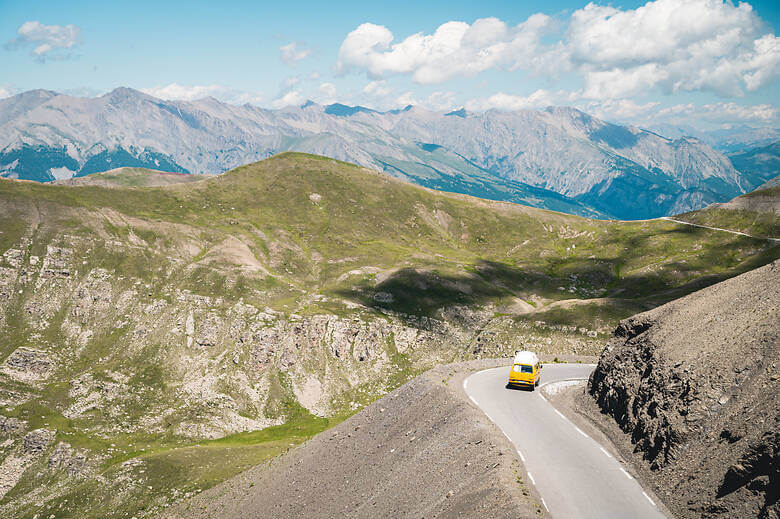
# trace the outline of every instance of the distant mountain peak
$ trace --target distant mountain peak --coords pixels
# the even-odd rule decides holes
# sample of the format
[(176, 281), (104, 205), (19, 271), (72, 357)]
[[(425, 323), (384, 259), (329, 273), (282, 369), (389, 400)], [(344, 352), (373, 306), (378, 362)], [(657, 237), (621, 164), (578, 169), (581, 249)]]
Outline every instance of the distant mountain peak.
[(350, 106), (339, 103), (336, 103), (325, 106), (325, 113), (327, 114), (339, 116), (351, 116), (361, 112), (368, 113), (377, 113), (377, 111), (372, 109), (361, 106)]
[(464, 107), (444, 114), (446, 116), (454, 116), (462, 118), (466, 118), (468, 114)]

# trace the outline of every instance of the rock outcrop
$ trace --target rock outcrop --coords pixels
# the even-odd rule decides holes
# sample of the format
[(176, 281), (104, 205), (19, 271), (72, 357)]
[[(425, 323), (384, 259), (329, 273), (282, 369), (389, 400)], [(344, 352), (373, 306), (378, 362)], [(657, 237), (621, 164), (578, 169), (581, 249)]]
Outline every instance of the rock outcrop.
[(780, 464), (779, 446), (780, 408), (780, 262), (776, 262), (621, 322), (604, 351), (587, 388), (603, 412), (611, 416), (625, 433), (629, 434), (635, 450), (645, 460), (652, 478), (668, 501), (668, 505), (682, 517), (746, 517), (777, 518), (779, 514)]

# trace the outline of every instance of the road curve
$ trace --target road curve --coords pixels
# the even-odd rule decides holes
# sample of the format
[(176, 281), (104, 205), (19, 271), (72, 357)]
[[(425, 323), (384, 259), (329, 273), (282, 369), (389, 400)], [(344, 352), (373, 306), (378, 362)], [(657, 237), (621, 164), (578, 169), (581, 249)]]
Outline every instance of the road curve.
[[(504, 433), (514, 445), (524, 462), (530, 480), (534, 484), (551, 516), (556, 519), (573, 518), (655, 518), (665, 518), (636, 480), (627, 473), (621, 463), (556, 410), (541, 394), (540, 389), (535, 391), (506, 389), (510, 366), (484, 370), (474, 374), (464, 380), (464, 388), (467, 394)], [(562, 380), (587, 378), (594, 366), (578, 364), (550, 364), (544, 366), (541, 377), (544, 384)]]

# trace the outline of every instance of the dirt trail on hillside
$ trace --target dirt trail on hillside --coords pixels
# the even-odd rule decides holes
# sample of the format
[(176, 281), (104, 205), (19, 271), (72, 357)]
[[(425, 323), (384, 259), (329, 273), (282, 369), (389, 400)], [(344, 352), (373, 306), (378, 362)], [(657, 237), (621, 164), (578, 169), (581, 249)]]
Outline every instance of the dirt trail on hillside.
[(371, 517), (476, 517), (537, 518), (546, 516), (541, 501), (529, 482), (520, 459), (508, 441), (468, 399), (462, 389), (463, 378), (476, 370), (507, 364), (506, 360), (469, 362), (438, 367), (420, 376), (366, 408), (338, 426), (319, 435), (300, 447), (266, 465), (254, 468), (178, 506), (162, 517), (226, 518)]

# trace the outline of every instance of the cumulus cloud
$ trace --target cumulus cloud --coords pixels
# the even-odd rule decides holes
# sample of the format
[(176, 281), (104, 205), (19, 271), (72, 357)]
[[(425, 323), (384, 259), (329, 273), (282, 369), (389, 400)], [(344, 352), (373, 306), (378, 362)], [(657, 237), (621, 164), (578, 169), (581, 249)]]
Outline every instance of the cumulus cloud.
[(9, 50), (31, 47), (31, 53), (37, 60), (42, 61), (54, 59), (66, 59), (70, 57), (69, 53), (63, 51), (67, 49), (71, 49), (81, 41), (81, 28), (71, 24), (65, 26), (55, 25), (45, 25), (37, 21), (27, 21), (20, 26), (17, 31), (18, 36), (8, 42), (5, 47)]
[(362, 92), (370, 96), (381, 97), (388, 95), (392, 89), (386, 86), (387, 84), (387, 80), (376, 80), (370, 82), (363, 87)]
[(297, 62), (306, 58), (311, 54), (311, 49), (307, 48), (300, 42), (292, 42), (279, 47), (280, 55), (280, 59), (289, 66), (294, 66)]
[(471, 25), (463, 22), (451, 21), (439, 26), (433, 34), (427, 35), (420, 33), (411, 36), (393, 45), (394, 35), (387, 27), (366, 22), (347, 35), (340, 48), (336, 70), (342, 73), (352, 70), (365, 70), (371, 78), (378, 79), (393, 74), (411, 74), (416, 82), (423, 84), (439, 83), (458, 76), (470, 76), (495, 67), (512, 64), (522, 57), (529, 59), (537, 46), (540, 38), (551, 26), (551, 18), (538, 13), (522, 24), (511, 28), (504, 22), (495, 18), (478, 19)]
[(299, 105), (304, 104), (305, 100), (302, 94), (299, 90), (293, 90), (283, 94), (272, 102), (272, 106), (276, 108), (281, 108), (293, 105)]
[(539, 108), (561, 103), (568, 100), (569, 95), (564, 92), (552, 92), (540, 89), (527, 96), (514, 95), (501, 92), (497, 93), (487, 98), (481, 99), (472, 99), (466, 102), (465, 109), (473, 111), (481, 111), (493, 109), (513, 111), (511, 110), (518, 110)]
[(574, 12), (565, 36), (567, 51), (572, 64), (584, 75), (584, 96), (605, 99), (630, 96), (642, 90), (658, 86), (667, 93), (682, 91), (711, 91), (724, 96), (740, 96), (747, 90), (754, 90), (766, 84), (777, 75), (780, 62), (780, 40), (772, 34), (766, 34), (765, 25), (749, 4), (704, 0), (656, 0), (633, 10), (623, 10), (591, 4)]
[(13, 88), (14, 87), (0, 85), (0, 99), (2, 99), (10, 97), (19, 93), (17, 89)]
[(328, 104), (332, 103), (335, 101), (337, 93), (337, 89), (335, 85), (329, 82), (325, 82), (320, 85), (318, 89), (318, 100), (323, 103)]
[(539, 12), (516, 26), (510, 26), (496, 18), (477, 19), (473, 24), (457, 21), (445, 22), (431, 34), (416, 33), (398, 42), (387, 27), (366, 22), (348, 34), (341, 44), (336, 68), (337, 72), (363, 71), (374, 81), (396, 74), (409, 74), (419, 84), (437, 84), (456, 77), (469, 77), (490, 69), (524, 70), (553, 77), (572, 71), (582, 79), (581, 95), (591, 99), (621, 99), (652, 89), (668, 93), (684, 91), (707, 91), (731, 97), (766, 86), (780, 73), (780, 39), (770, 32), (749, 4), (707, 0), (655, 0), (635, 9), (624, 10), (590, 3), (559, 22)]
[(148, 88), (141, 88), (140, 90), (145, 93), (162, 99), (191, 101), (208, 97), (213, 97), (221, 101), (233, 104), (259, 104), (263, 101), (260, 94), (243, 91), (220, 85), (183, 85), (176, 83), (172, 83), (167, 85)]
[(725, 123), (772, 124), (780, 124), (780, 110), (771, 104), (749, 105), (743, 105), (732, 102), (719, 102), (700, 106), (690, 103), (677, 105), (659, 110), (654, 116), (654, 120), (672, 123), (678, 123), (705, 122), (721, 124)]

